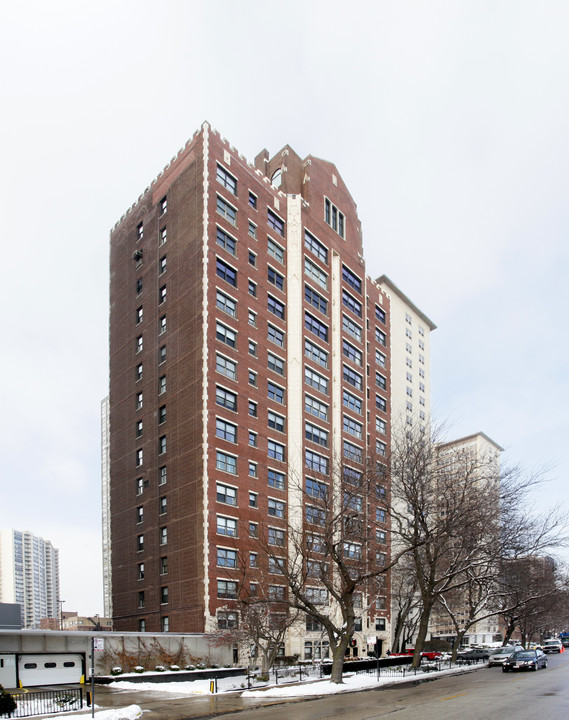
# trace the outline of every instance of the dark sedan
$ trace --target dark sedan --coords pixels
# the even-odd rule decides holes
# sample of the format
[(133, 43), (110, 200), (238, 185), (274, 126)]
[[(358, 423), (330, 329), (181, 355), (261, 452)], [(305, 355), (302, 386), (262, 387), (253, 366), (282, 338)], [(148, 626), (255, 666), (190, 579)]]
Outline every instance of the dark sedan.
[(530, 670), (537, 671), (540, 667), (547, 668), (548, 660), (545, 654), (540, 650), (522, 650), (515, 653), (505, 660), (502, 666), (503, 672), (518, 670)]

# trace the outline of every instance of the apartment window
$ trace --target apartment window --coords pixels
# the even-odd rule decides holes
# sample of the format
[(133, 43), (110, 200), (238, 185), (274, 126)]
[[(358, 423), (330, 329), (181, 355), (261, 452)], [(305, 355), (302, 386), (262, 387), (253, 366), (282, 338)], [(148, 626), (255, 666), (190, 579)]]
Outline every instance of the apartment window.
[(360, 544), (349, 542), (343, 542), (343, 553), (344, 557), (354, 560), (362, 560), (362, 548)]
[(268, 530), (268, 544), (273, 546), (284, 547), (285, 543), (285, 531), (281, 529), (269, 527)]
[(321, 526), (324, 526), (326, 522), (326, 514), (324, 509), (306, 505), (305, 508), (305, 518), (308, 523)]
[(256, 568), (258, 567), (258, 557), (257, 553), (253, 552), (249, 552), (249, 567)]
[(343, 455), (349, 459), (356, 462), (361, 463), (363, 459), (363, 453), (361, 448), (346, 440), (343, 440)]
[(249, 446), (253, 447), (257, 447), (257, 433), (249, 430), (248, 435), (248, 442)]
[(237, 476), (237, 458), (233, 456), (227, 454), (218, 450), (216, 453), (216, 468), (221, 471), (229, 473)]
[(376, 533), (376, 540), (382, 544), (386, 544), (386, 532), (382, 530), (377, 530)]
[(159, 261), (159, 274), (163, 274), (166, 270), (167, 266), (167, 258), (166, 256), (162, 256)]
[(376, 417), (376, 431), (382, 434), (386, 434), (387, 426), (386, 421), (378, 417)]
[(164, 375), (159, 377), (159, 394), (162, 394), (166, 392), (166, 375)]
[(137, 225), (137, 241), (139, 241), (143, 239), (144, 230), (143, 225), (143, 223), (142, 222)]
[(279, 289), (284, 291), (284, 277), (274, 269), (268, 265), (267, 272), (267, 278), (270, 283), (274, 285)]
[(329, 433), (326, 431), (308, 422), (305, 422), (305, 438), (308, 440), (325, 447), (328, 447), (328, 443)]
[(167, 511), (167, 496), (163, 496), (159, 498), (159, 514), (165, 514)]
[(284, 332), (268, 323), (268, 340), (281, 347), (284, 347)]
[(384, 368), (386, 367), (386, 356), (378, 350), (375, 351), (375, 356), (376, 364)]
[(344, 465), (342, 475), (345, 483), (358, 487), (360, 487), (362, 482), (363, 473), (355, 469)]
[(217, 181), (234, 195), (237, 195), (237, 179), (231, 174), (223, 167), (219, 164), (217, 164)]
[(224, 325), (218, 321), (216, 324), (216, 339), (223, 343), (232, 348), (236, 348), (237, 340), (237, 332), (228, 327)]
[(278, 216), (270, 209), (268, 207), (267, 212), (267, 221), (269, 226), (279, 234), (284, 237), (284, 221)]
[(357, 292), (361, 294), (362, 287), (362, 283), (361, 279), (346, 266), (342, 264), (342, 277), (345, 282)]
[(306, 384), (316, 389), (325, 394), (329, 393), (328, 392), (328, 381), (326, 378), (307, 367), (305, 367), (304, 375)]
[(164, 345), (159, 348), (159, 364), (162, 364), (166, 359), (166, 346)]
[(412, 346), (408, 341), (406, 344), (406, 350), (408, 353), (412, 353)]
[(326, 501), (328, 494), (328, 487), (325, 483), (315, 480), (311, 478), (306, 478), (306, 494), (311, 497)]
[(164, 244), (167, 240), (167, 230), (166, 226), (165, 226), (160, 229), (159, 234), (159, 244), (160, 246)]
[(257, 197), (253, 192), (249, 191), (248, 200), (248, 205), (254, 209), (257, 209)]
[(410, 368), (412, 368), (412, 359), (410, 357), (406, 357), (406, 366)]
[(248, 313), (248, 324), (252, 326), (252, 327), (256, 327), (257, 325), (257, 314), (253, 311), (249, 310)]
[(304, 344), (305, 352), (305, 356), (312, 360), (326, 369), (328, 366), (328, 353), (315, 344), (306, 338)]
[(283, 376), (285, 372), (285, 361), (272, 353), (268, 352), (268, 369), (269, 369)]
[(331, 226), (333, 230), (337, 232), (342, 239), (345, 235), (345, 215), (326, 197), (324, 203), (325, 217), (326, 223)]
[(137, 524), (139, 524), (143, 522), (144, 518), (144, 509), (142, 506), (138, 506), (136, 510), (136, 520)]
[(387, 451), (387, 447), (385, 443), (379, 440), (376, 440), (376, 451), (379, 455), (384, 456), (385, 456)]
[(231, 423), (217, 417), (216, 422), (216, 436), (221, 439), (225, 440), (232, 443), (237, 443), (237, 426)]
[(238, 586), (236, 581), (222, 580), (217, 580), (217, 598), (233, 599), (237, 599)]
[(232, 267), (219, 258), (216, 258), (216, 275), (227, 282), (231, 285), (237, 288), (237, 270)]
[(342, 325), (344, 330), (345, 331), (357, 340), (361, 342), (362, 340), (362, 328), (356, 323), (343, 313)]
[(281, 490), (285, 490), (285, 478), (284, 474), (275, 470), (269, 468), (267, 476), (269, 486)]
[(167, 196), (165, 196), (161, 199), (160, 204), (160, 214), (163, 215), (167, 212)]
[(381, 374), (378, 372), (375, 373), (376, 385), (379, 387), (384, 390), (386, 390), (387, 386), (387, 382), (385, 377)]
[(328, 405), (325, 404), (317, 400), (309, 395), (305, 395), (305, 411), (310, 414), (322, 420), (327, 421), (328, 419)]
[(328, 279), (328, 275), (317, 266), (317, 265), (307, 258), (304, 258), (304, 270), (306, 275), (313, 280), (322, 288), (327, 291)]
[(141, 306), (137, 308), (136, 312), (135, 321), (136, 319), (136, 324), (140, 324), (143, 320), (143, 307)]
[(410, 328), (406, 328), (406, 337), (410, 339), (412, 339), (412, 330)]
[(218, 502), (230, 505), (237, 506), (237, 492), (236, 488), (220, 483), (216, 483), (216, 498), (217, 502)]
[(143, 289), (143, 280), (142, 278), (138, 278), (136, 281), (136, 294), (137, 296), (141, 294)]
[(344, 389), (343, 394), (343, 405), (353, 411), (361, 415), (362, 413), (362, 400)]
[(386, 521), (386, 513), (385, 509), (380, 508), (376, 508), (376, 521), (378, 522), (385, 523)]
[(377, 305), (375, 305), (375, 315), (376, 319), (377, 319), (384, 324), (385, 324), (386, 320), (386, 314), (384, 310)]
[(268, 585), (268, 599), (275, 601), (283, 601), (285, 598), (285, 588), (282, 586)]
[(328, 459), (321, 455), (310, 450), (305, 450), (305, 466), (310, 469), (322, 474), (328, 474)]
[(160, 317), (159, 322), (159, 334), (162, 334), (166, 332), (167, 328), (167, 320), (166, 315), (164, 315)]
[(257, 227), (255, 223), (250, 220), (248, 222), (248, 233), (252, 238), (256, 239), (257, 237)]
[(249, 506), (255, 508), (259, 507), (258, 506), (258, 494), (254, 492), (249, 492)]
[(136, 422), (135, 427), (135, 437), (139, 438), (140, 437), (142, 436), (143, 432), (143, 422), (144, 421), (140, 420)]
[(249, 250), (248, 253), (248, 260), (249, 264), (253, 267), (256, 267), (257, 261), (257, 256), (253, 251)]
[(275, 384), (268, 380), (268, 398), (273, 400), (281, 404), (284, 404), (284, 398), (285, 390), (281, 387)]
[(268, 457), (280, 461), (284, 462), (285, 458), (285, 446), (282, 444), (268, 439)]
[(136, 452), (135, 459), (135, 463), (137, 467), (139, 467), (143, 465), (143, 450), (141, 449), (137, 449)]
[(217, 534), (223, 535), (231, 537), (237, 537), (237, 520), (233, 518), (229, 518), (221, 516), (217, 516)]
[(345, 365), (343, 365), (343, 379), (348, 383), (360, 390), (362, 390), (363, 384), (363, 380), (361, 375)]
[(268, 254), (280, 263), (284, 265), (284, 248), (270, 238), (268, 238), (268, 247), (267, 245)]
[(268, 501), (268, 516), (284, 519), (285, 515), (285, 504), (284, 502), (269, 498)]
[(159, 304), (161, 304), (165, 302), (167, 298), (167, 286), (165, 285), (159, 289)]
[(222, 567), (237, 568), (237, 551), (229, 549), (223, 548), (217, 548), (217, 566)]
[(342, 289), (342, 301), (344, 306), (346, 307), (359, 317), (362, 318), (362, 304), (346, 291)]
[(253, 341), (249, 340), (248, 345), (248, 352), (251, 356), (256, 357), (257, 355), (257, 343)]
[(136, 352), (138, 353), (142, 351), (143, 349), (143, 336), (139, 335), (136, 340)]
[(406, 395), (410, 397), (412, 397), (413, 393), (413, 391), (411, 387), (410, 386), (406, 386)]
[(284, 574), (285, 560), (283, 558), (268, 557), (268, 572), (271, 574), (277, 574), (281, 575)]
[(220, 196), (218, 194), (217, 199), (217, 212), (229, 223), (236, 226), (237, 212), (236, 208), (230, 204)]
[(139, 563), (137, 566), (137, 576), (138, 580), (140, 580), (144, 579), (145, 573), (145, 567), (144, 563)]
[(168, 541), (168, 528), (166, 527), (161, 527), (159, 532), (160, 544), (166, 544)]
[(343, 416), (343, 427), (344, 431), (358, 438), (358, 439), (362, 439), (363, 435), (363, 428), (362, 424), (347, 416)]
[(268, 310), (279, 318), (284, 320), (285, 316), (285, 304), (270, 295), (268, 295)]
[(216, 239), (217, 245), (221, 247), (231, 254), (236, 256), (236, 250), (237, 240), (223, 230), (221, 228), (217, 227)]
[(249, 536), (253, 538), (258, 538), (259, 535), (258, 530), (258, 523), (253, 522), (249, 522)]
[(163, 586), (165, 587), (161, 587), (161, 604), (167, 604), (169, 595), (167, 586)]
[(342, 347), (343, 355), (361, 367), (363, 363), (363, 356), (362, 351), (357, 348), (347, 341), (343, 339), (342, 343)]
[(135, 483), (136, 491), (136, 495), (140, 495), (143, 493), (144, 487), (144, 480), (142, 477), (138, 477), (140, 478), (137, 478)]
[(216, 290), (216, 306), (225, 313), (234, 318), (237, 316), (237, 301), (227, 295), (220, 290)]
[(304, 238), (304, 243), (305, 247), (323, 262), (326, 264), (328, 263), (328, 251), (326, 247), (313, 235), (309, 231), (305, 229)]
[(216, 405), (223, 407), (233, 411), (237, 411), (237, 394), (218, 386), (216, 386)]
[(375, 331), (375, 337), (377, 342), (386, 347), (387, 345), (386, 338), (386, 334), (378, 328), (376, 326)]
[(140, 609), (144, 608), (145, 604), (145, 595), (144, 591), (139, 591), (138, 594), (138, 608)]
[(376, 407), (383, 412), (387, 412), (387, 404), (386, 400), (382, 397), (376, 394)]
[(328, 340), (328, 326), (320, 321), (312, 315), (305, 310), (304, 317), (304, 324), (306, 329), (321, 339), (327, 342)]
[(258, 415), (258, 406), (256, 402), (249, 400), (248, 403), (248, 414), (253, 417), (257, 417)]
[(248, 290), (250, 296), (255, 297), (257, 296), (257, 285), (254, 281), (250, 280), (248, 282)]
[(216, 368), (217, 372), (226, 376), (233, 380), (237, 380), (237, 363), (223, 356), (216, 352)]
[(318, 293), (309, 286), (305, 284), (305, 298), (306, 302), (321, 312), (325, 315), (327, 314), (328, 301)]
[(168, 561), (167, 557), (161, 557), (160, 560), (160, 574), (163, 575), (168, 573)]
[(248, 382), (250, 386), (256, 387), (257, 385), (257, 373), (249, 369), (248, 374)]
[(419, 382), (419, 389), (421, 392), (425, 392), (425, 384), (421, 382)]
[(282, 416), (270, 410), (268, 412), (268, 427), (278, 431), (284, 433), (285, 429), (285, 418)]

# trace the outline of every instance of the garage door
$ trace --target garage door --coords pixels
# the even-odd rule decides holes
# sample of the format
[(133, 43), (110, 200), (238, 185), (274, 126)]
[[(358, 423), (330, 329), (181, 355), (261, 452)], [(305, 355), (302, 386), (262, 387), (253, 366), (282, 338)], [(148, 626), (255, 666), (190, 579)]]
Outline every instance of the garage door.
[(83, 674), (83, 659), (81, 654), (28, 654), (19, 656), (18, 665), (18, 674), (20, 685), (24, 687), (55, 684), (79, 683)]

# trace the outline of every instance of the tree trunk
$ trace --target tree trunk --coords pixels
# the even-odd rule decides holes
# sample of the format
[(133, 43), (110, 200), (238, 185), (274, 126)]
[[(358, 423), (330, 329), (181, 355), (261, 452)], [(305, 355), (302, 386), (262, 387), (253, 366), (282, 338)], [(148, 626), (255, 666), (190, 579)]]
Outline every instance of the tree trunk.
[(466, 632), (466, 629), (462, 629), (464, 630), (457, 631), (456, 641), (453, 647), (451, 659), (452, 662), (456, 662), (457, 657), (457, 653)]
[(412, 668), (417, 668), (421, 662), (421, 653), (423, 649), (427, 634), (432, 606), (432, 602), (424, 606), (421, 613), (417, 637), (415, 643), (415, 649), (412, 664)]
[(349, 638), (343, 638), (332, 650), (332, 655), (333, 661), (330, 680), (332, 683), (341, 684), (343, 683), (343, 666), (346, 648), (348, 648)]
[(508, 645), (512, 635), (515, 629), (515, 622), (511, 620), (508, 624), (503, 644)]

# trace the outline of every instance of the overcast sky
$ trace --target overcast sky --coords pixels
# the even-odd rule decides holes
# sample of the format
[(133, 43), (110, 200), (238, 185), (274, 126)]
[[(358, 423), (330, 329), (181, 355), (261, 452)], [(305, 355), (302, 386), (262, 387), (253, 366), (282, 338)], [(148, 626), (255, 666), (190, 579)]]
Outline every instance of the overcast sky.
[(334, 162), (356, 201), (363, 228), (367, 271), (373, 278), (385, 273), (439, 326), (432, 336), (432, 403), (436, 416), (448, 420), (451, 438), (482, 430), (507, 449), (504, 460), (531, 468), (551, 466), (545, 498), (556, 505), (567, 499), (568, 443), (568, 341), (569, 5), (565, 0), (414, 1), (246, 0), (93, 2), (21, 0), (0, 10), (2, 262), (0, 266), (4, 337), (0, 362), (3, 414), (0, 421), (0, 458), (3, 482), (1, 526), (30, 531), (51, 540), (60, 551), (63, 608), (85, 614), (102, 613), (100, 518), (100, 402), (108, 389), (108, 245), (110, 228), (206, 119), (250, 160), (265, 146), (272, 155), (288, 142), (302, 157), (311, 154)]

